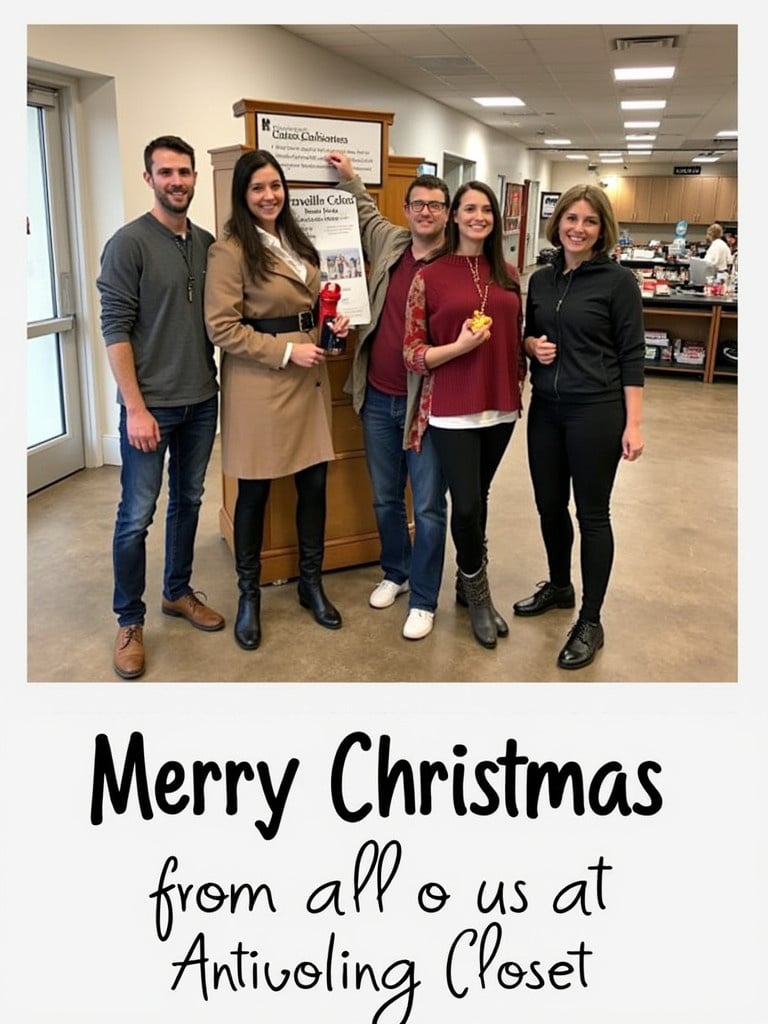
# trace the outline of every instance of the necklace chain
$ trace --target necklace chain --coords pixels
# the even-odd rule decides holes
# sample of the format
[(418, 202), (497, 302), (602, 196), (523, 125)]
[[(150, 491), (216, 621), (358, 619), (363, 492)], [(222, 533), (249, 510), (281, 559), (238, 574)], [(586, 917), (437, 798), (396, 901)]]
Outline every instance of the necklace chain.
[(481, 287), (479, 269), (479, 257), (466, 257), (480, 301), (479, 313), (484, 314), (487, 301), (490, 279), (486, 283), (484, 287)]
[(195, 282), (192, 259), (192, 237), (191, 232), (184, 236), (176, 234), (174, 236), (175, 244), (183, 258), (187, 268), (187, 296), (190, 303), (193, 301), (193, 286)]

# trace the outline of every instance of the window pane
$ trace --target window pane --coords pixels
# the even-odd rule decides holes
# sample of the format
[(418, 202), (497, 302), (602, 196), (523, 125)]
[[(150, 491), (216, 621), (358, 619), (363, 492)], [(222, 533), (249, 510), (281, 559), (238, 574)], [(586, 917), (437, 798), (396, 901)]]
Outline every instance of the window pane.
[(28, 171), (27, 194), (27, 226), (28, 248), (27, 291), (27, 321), (43, 320), (56, 315), (54, 296), (53, 258), (49, 242), (50, 235), (48, 202), (44, 166), (42, 110), (33, 106), (27, 106), (27, 163)]
[(28, 449), (65, 434), (64, 404), (60, 386), (61, 376), (59, 341), (58, 333), (27, 340), (27, 445)]

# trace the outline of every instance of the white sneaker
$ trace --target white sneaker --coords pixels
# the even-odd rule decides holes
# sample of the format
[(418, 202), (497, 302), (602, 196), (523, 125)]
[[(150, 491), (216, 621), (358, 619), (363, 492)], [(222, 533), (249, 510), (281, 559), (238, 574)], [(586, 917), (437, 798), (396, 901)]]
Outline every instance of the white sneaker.
[(372, 607), (380, 609), (389, 607), (394, 603), (397, 596), (401, 594), (406, 593), (409, 589), (409, 584), (407, 580), (400, 584), (390, 580), (384, 579), (377, 586), (370, 595), (369, 603)]
[(418, 608), (414, 608), (410, 610), (403, 628), (403, 635), (406, 639), (417, 640), (424, 638), (432, 631), (434, 622), (434, 612)]

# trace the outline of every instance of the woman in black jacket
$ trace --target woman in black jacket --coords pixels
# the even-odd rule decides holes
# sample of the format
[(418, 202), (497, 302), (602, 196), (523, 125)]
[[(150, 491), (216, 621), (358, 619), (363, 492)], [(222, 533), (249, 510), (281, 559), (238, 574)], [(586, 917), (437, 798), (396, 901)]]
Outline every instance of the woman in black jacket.
[(614, 545), (610, 517), (610, 497), (620, 459), (634, 461), (642, 454), (641, 417), (644, 374), (644, 332), (641, 294), (633, 273), (609, 258), (619, 236), (615, 215), (602, 188), (589, 184), (572, 186), (560, 197), (546, 230), (547, 240), (560, 248), (553, 262), (532, 274), (527, 295), (524, 345), (530, 364), (532, 394), (527, 426), (528, 460), (549, 568), (549, 579), (531, 596), (514, 604), (515, 615), (534, 616), (555, 608), (574, 608), (575, 594), (571, 579), (571, 555), (575, 535), (568, 504), (572, 487), (580, 533), (580, 555), (583, 596), (579, 614), (556, 661), (565, 670), (587, 666), (605, 641), (600, 616), (613, 561)]

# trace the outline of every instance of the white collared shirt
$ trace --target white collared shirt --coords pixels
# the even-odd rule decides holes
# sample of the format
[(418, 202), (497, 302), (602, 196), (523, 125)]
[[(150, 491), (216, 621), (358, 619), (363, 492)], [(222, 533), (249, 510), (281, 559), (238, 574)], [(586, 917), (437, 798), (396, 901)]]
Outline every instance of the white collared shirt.
[(273, 235), (256, 225), (257, 230), (260, 234), (262, 241), (277, 253), (291, 268), (301, 279), (306, 284), (308, 274), (308, 270), (306, 265), (294, 251), (286, 246), (282, 239), (277, 236)]

